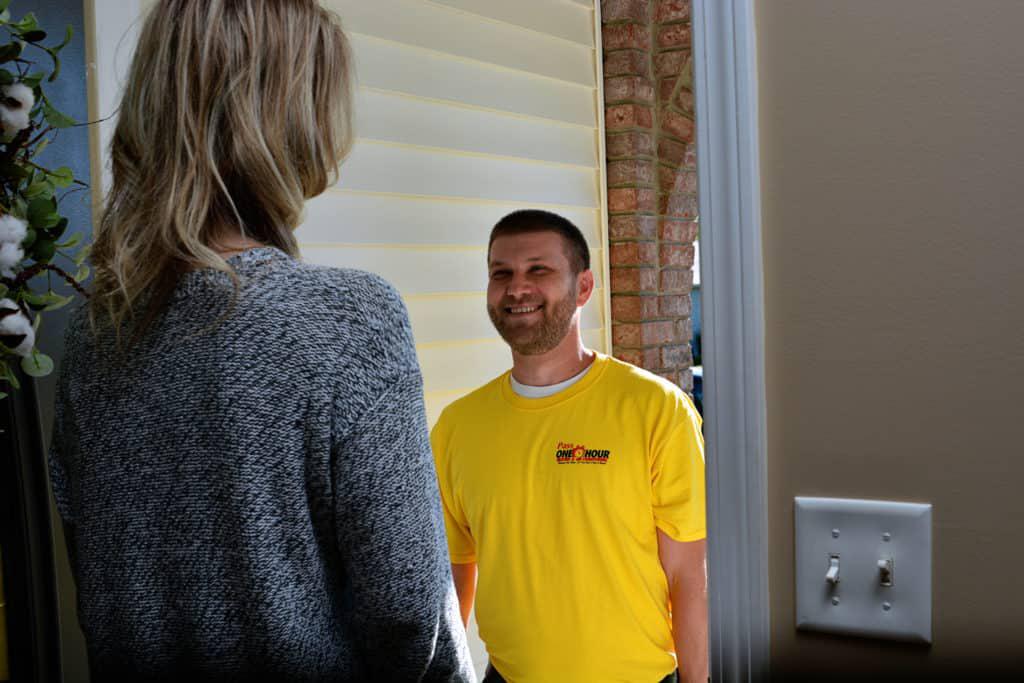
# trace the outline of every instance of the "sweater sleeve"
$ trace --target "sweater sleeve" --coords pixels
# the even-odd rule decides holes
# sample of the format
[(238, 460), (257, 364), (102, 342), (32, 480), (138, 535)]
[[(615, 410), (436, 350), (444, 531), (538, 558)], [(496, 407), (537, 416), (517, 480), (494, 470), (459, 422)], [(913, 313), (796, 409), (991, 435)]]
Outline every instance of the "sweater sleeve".
[[(337, 544), (345, 563), (345, 571), (353, 593), (349, 624), (357, 652), (361, 681), (475, 681), (448, 561), (442, 511), (427, 429), (421, 375), (416, 364), (411, 335), (399, 332), (398, 346), (406, 346), (411, 359), (397, 377), (393, 376), (335, 446), (333, 484)], [(402, 306), (397, 323), (407, 331), (409, 325)]]

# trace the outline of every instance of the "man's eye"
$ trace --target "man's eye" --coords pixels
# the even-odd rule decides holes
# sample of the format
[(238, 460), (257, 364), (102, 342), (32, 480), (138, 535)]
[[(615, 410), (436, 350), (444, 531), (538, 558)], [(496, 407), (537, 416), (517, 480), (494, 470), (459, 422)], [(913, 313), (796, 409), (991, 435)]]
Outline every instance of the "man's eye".
[(542, 266), (535, 266), (530, 269), (531, 272), (536, 273), (541, 273), (541, 274), (549, 272), (550, 270), (549, 268)]
[(508, 271), (496, 271), (491, 273), (491, 279), (500, 279), (508, 275)]

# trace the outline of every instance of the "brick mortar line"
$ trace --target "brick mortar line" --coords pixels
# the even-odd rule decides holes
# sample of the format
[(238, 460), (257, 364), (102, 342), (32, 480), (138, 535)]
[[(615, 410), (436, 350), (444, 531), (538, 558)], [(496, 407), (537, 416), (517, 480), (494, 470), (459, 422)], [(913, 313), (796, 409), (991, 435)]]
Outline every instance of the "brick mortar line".
[(690, 167), (684, 166), (677, 166), (665, 161), (656, 158), (655, 161), (657, 166), (661, 168), (665, 168), (674, 171), (682, 171), (691, 169), (695, 171), (697, 166)]
[[(692, 319), (686, 316), (680, 316), (682, 317), (649, 319), (639, 320), (612, 320), (613, 325), (617, 324), (622, 325), (637, 325), (649, 322), (677, 322)], [(646, 347), (623, 347), (636, 349), (641, 348), (648, 348), (670, 346), (679, 346), (683, 343), (677, 343), (667, 342), (663, 344), (650, 345)]]
[[(692, 52), (692, 45), (688, 46), (682, 47), (675, 46), (667, 47), (653, 47), (653, 55), (658, 56), (665, 54), (670, 54), (676, 52)], [(658, 78), (663, 78), (670, 77), (666, 75)]]
[(680, 138), (679, 138), (672, 134), (664, 131), (661, 131), (659, 126), (659, 131), (658, 135), (667, 139), (677, 142), (681, 143), (686, 144), (686, 142)]
[(652, 107), (656, 105), (653, 101), (637, 99), (618, 99), (606, 102), (606, 107), (611, 106), (634, 105), (639, 106)]
[(670, 104), (666, 104), (664, 105), (659, 105), (660, 108), (675, 112), (676, 113), (685, 118), (687, 118), (696, 123), (695, 115), (693, 112), (689, 112), (682, 109), (676, 105)]
[[(622, 132), (640, 132), (649, 133), (654, 129), (648, 128), (644, 128), (633, 126), (628, 127), (612, 129), (611, 133)], [(675, 140), (678, 141), (678, 139)]]

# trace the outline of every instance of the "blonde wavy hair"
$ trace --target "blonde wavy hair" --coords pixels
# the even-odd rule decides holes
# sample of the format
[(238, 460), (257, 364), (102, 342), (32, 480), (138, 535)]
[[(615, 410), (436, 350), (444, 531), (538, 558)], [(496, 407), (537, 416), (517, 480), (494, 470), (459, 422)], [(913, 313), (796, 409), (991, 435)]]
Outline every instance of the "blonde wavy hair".
[(337, 181), (337, 169), (352, 143), (352, 88), (350, 48), (338, 18), (313, 0), (159, 0), (144, 22), (124, 91), (111, 148), (112, 184), (95, 237), (92, 257), (95, 273), (91, 310), (92, 324), (109, 323), (122, 341), (122, 330), (129, 329), (133, 340), (142, 335), (165, 306), (182, 272), (209, 267), (228, 273), (239, 286), (230, 266), (215, 250), (222, 240), (237, 235), (298, 255), (293, 231), (301, 221), (304, 203)]

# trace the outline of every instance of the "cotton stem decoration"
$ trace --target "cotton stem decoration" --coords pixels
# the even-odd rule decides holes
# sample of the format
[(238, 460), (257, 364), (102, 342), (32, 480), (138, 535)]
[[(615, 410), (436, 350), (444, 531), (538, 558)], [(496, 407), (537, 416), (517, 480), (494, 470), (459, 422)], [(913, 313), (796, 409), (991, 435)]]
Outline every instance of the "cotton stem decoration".
[(31, 13), (14, 22), (9, 7), (11, 0), (0, 0), (0, 400), (19, 387), (17, 365), (29, 376), (42, 377), (53, 371), (53, 361), (35, 347), (42, 314), (67, 305), (74, 297), (59, 295), (52, 287), (60, 279), (85, 296), (82, 284), (89, 276), (86, 248), (78, 248), (82, 234), (68, 235), (68, 219), (61, 215), (60, 203), (71, 194), (87, 187), (66, 167), (50, 169), (35, 160), (57, 136), (59, 131), (79, 124), (55, 108), (48, 99), (43, 85), (54, 82), (60, 74), (59, 53), (73, 38), (70, 25), (59, 45), (45, 46), (48, 36)]

